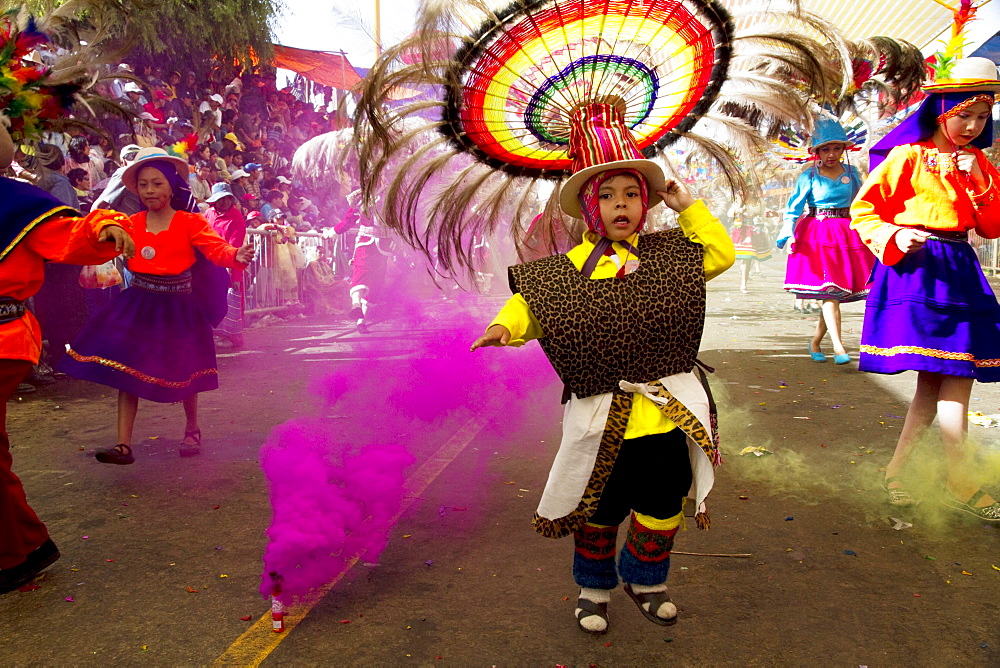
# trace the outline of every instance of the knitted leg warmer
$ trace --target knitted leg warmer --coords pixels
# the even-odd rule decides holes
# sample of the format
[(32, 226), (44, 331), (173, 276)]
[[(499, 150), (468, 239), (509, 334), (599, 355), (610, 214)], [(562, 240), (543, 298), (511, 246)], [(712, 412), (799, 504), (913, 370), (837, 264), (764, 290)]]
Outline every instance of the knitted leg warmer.
[(611, 590), (618, 586), (618, 575), (615, 568), (615, 557), (618, 526), (598, 526), (586, 524), (574, 533), (575, 551), (574, 555), (573, 572), (575, 582), (583, 588)]
[[(632, 513), (631, 519), (625, 545), (619, 558), (618, 570), (622, 580), (631, 584), (648, 586), (664, 584), (667, 579), (670, 563), (670, 555), (675, 535), (679, 528), (679, 515), (676, 524), (672, 520), (656, 520)], [(672, 528), (657, 529), (651, 528), (640, 521), (640, 516), (650, 524), (674, 524)]]

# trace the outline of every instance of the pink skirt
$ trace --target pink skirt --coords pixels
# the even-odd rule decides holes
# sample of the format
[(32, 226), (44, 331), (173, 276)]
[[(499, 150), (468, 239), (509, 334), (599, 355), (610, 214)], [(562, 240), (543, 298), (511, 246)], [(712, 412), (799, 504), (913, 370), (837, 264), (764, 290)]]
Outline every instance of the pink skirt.
[(851, 302), (866, 298), (869, 291), (871, 275), (877, 260), (855, 231), (850, 229), (850, 218), (815, 218), (806, 216), (795, 225), (794, 239), (787, 262), (784, 289), (800, 298), (831, 299), (841, 302)]

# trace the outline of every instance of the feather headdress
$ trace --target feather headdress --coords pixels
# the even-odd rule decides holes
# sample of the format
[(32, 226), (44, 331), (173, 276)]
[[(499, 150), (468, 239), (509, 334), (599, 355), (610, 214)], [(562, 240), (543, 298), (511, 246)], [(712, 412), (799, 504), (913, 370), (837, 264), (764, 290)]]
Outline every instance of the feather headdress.
[(963, 57), (964, 47), (967, 41), (964, 35), (965, 28), (970, 21), (974, 20), (978, 7), (970, 0), (960, 0), (958, 7), (954, 7), (941, 0), (934, 0), (951, 11), (953, 15), (950, 38), (944, 45), (944, 49), (935, 53), (931, 66), (934, 71), (934, 80), (950, 79), (955, 62)]
[[(368, 201), (381, 197), (381, 219), (450, 274), (473, 269), (473, 240), (509, 224), (516, 246), (543, 201), (545, 216), (535, 221), (534, 238), (540, 221), (563, 221), (556, 211), (561, 182), (571, 173), (567, 149), (571, 119), (580, 107), (598, 102), (620, 108), (643, 156), (655, 159), (669, 146), (709, 157), (722, 171), (735, 191), (754, 186), (754, 171), (769, 137), (788, 124), (811, 127), (810, 99), (847, 90), (851, 83), (847, 45), (831, 26), (789, 4), (787, 11), (749, 12), (732, 16), (717, 0), (517, 0), (501, 8), (483, 0), (429, 0), (422, 5), (417, 31), (406, 41), (387, 50), (368, 73), (356, 117), (355, 138), (360, 184)], [(424, 97), (402, 105), (394, 101), (393, 90), (424, 90)]]
[[(130, 117), (130, 113), (118, 105), (93, 94), (92, 88), (101, 77), (101, 65), (121, 54), (120, 50), (108, 49), (108, 41), (111, 36), (102, 26), (111, 12), (120, 15), (128, 4), (110, 0), (71, 0), (58, 6), (53, 5), (37, 19), (20, 4), (0, 3), (0, 110), (10, 121), (10, 133), (15, 142), (37, 139), (44, 131), (61, 129), (74, 124), (90, 127), (84, 120), (68, 118), (68, 109), (77, 102), (93, 115), (96, 107)], [(79, 17), (83, 12), (88, 16), (85, 21)]]

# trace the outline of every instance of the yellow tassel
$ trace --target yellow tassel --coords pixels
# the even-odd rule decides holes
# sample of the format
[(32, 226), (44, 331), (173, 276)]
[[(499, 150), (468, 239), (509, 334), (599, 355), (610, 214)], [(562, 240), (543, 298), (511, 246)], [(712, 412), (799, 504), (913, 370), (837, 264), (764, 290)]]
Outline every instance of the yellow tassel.
[(711, 524), (711, 520), (708, 511), (696, 513), (695, 518), (696, 525), (698, 529), (706, 530), (710, 528)]

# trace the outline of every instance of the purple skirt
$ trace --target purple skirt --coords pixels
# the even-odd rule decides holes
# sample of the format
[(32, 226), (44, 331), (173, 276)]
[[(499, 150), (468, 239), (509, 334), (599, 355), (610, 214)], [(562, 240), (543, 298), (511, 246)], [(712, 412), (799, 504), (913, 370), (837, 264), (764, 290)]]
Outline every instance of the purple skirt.
[(106, 385), (151, 401), (171, 403), (201, 392), (219, 387), (212, 327), (196, 294), (191, 292), (190, 272), (177, 277), (153, 277), (135, 274), (131, 287), (123, 291), (105, 308), (92, 317), (59, 364), (57, 369), (74, 377)]
[(850, 229), (850, 218), (815, 218), (807, 216), (796, 223), (791, 251), (787, 259), (785, 289), (800, 298), (815, 299), (831, 299), (843, 302), (859, 301), (868, 295), (869, 281), (876, 259), (863, 243), (857, 233)]
[(1000, 381), (1000, 306), (982, 271), (976, 254), (968, 242), (931, 237), (921, 250), (908, 254), (896, 265), (889, 267), (878, 263), (867, 305), (861, 341), (859, 369), (863, 371), (892, 374), (908, 370), (927, 371), (991, 382)]

